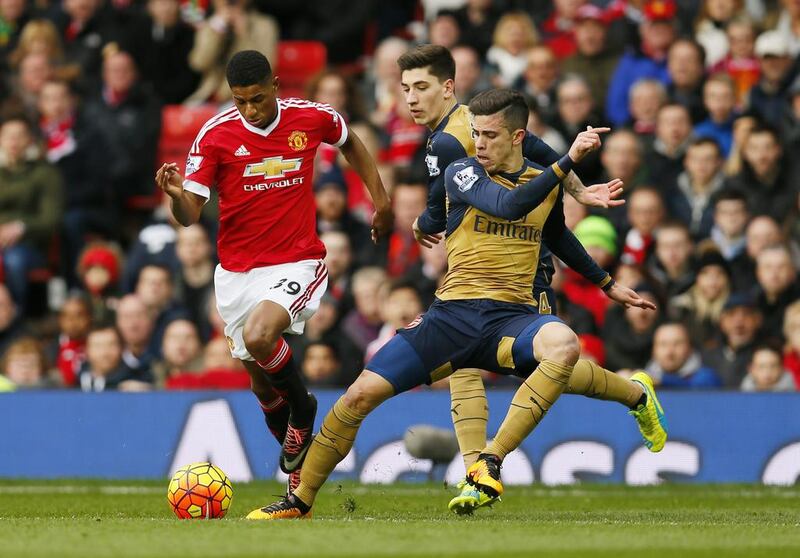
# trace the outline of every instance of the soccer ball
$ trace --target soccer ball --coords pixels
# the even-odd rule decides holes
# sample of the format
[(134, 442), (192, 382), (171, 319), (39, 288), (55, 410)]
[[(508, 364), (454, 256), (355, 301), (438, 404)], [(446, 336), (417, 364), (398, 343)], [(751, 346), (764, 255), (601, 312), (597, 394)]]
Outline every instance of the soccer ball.
[(181, 519), (210, 519), (221, 518), (225, 516), (231, 504), (233, 495), (232, 486), (224, 472), (219, 468), (207, 462), (198, 462), (182, 467), (175, 472), (169, 484), (167, 496), (168, 501), (174, 513)]

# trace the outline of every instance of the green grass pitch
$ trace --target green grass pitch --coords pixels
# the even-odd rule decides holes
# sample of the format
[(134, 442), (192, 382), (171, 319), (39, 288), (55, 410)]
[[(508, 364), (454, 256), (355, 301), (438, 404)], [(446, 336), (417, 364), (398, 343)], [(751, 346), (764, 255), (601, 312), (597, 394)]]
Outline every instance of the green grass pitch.
[(667, 485), (643, 488), (601, 485), (555, 488), (509, 486), (501, 504), (470, 517), (457, 517), (446, 511), (446, 504), (453, 491), (440, 485), (401, 484), (392, 486), (329, 485), (320, 494), (313, 521), (251, 522), (243, 519), (251, 509), (273, 501), (283, 488), (275, 483), (234, 484), (234, 503), (226, 519), (211, 521), (180, 521), (172, 515), (165, 498), (167, 482), (120, 482), (67, 480), (58, 482), (0, 481), (0, 558), (166, 557), (342, 557), (503, 556), (615, 557), (632, 556), (652, 558), (705, 556), (722, 558), (731, 556), (800, 557), (800, 487), (720, 486)]

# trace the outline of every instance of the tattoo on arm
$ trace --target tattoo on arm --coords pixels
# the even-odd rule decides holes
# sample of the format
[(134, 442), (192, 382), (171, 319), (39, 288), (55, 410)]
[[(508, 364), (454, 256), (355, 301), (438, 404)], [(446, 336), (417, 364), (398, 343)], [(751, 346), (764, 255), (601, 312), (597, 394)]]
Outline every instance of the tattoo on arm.
[(583, 184), (579, 177), (578, 177), (573, 170), (568, 175), (563, 182), (564, 187), (567, 192), (572, 196), (576, 198), (580, 195), (585, 186)]

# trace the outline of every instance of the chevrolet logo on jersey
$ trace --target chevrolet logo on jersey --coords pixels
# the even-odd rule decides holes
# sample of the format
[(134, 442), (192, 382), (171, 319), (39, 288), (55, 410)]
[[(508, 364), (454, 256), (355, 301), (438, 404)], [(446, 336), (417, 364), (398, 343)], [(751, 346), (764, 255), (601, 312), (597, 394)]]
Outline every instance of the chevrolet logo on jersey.
[(287, 172), (294, 172), (300, 170), (303, 159), (301, 158), (284, 160), (283, 157), (266, 158), (259, 163), (255, 163), (247, 164), (243, 176), (248, 177), (262, 177), (266, 179), (280, 178), (285, 176)]

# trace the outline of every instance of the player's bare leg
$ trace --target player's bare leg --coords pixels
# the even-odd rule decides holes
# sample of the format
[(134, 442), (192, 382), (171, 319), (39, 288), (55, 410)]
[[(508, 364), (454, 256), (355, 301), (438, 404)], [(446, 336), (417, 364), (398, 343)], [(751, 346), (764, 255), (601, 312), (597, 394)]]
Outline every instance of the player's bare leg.
[(280, 458), (280, 468), (289, 474), (300, 467), (311, 440), (317, 404), (315, 398), (307, 391), (292, 357), (291, 350), (281, 334), (289, 327), (291, 322), (289, 315), (283, 307), (271, 301), (261, 301), (248, 317), (243, 329), (243, 338), (246, 349), (256, 360), (257, 365), (265, 371), (268, 381), (288, 403), (290, 408), (290, 415)]
[(359, 427), (368, 414), (384, 401), (394, 395), (394, 389), (388, 381), (379, 375), (368, 370), (364, 370), (359, 377), (336, 403), (324, 420), (319, 433), (315, 437), (306, 456), (302, 471), (300, 484), (294, 493), (279, 501), (266, 507), (255, 510), (248, 515), (248, 519), (276, 519), (308, 517), (311, 508), (318, 492), (338, 463), (345, 458), (353, 446)]

